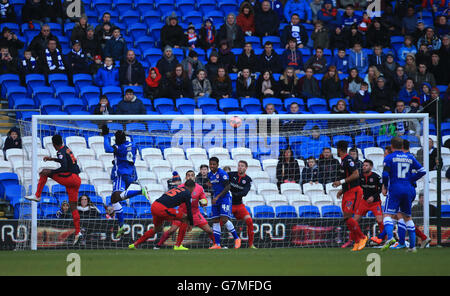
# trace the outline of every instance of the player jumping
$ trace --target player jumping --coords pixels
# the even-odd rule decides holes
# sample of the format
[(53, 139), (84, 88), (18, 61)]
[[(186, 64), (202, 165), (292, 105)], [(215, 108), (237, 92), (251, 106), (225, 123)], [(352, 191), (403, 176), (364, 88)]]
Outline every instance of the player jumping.
[(113, 182), (113, 191), (111, 197), (111, 201), (114, 211), (119, 223), (119, 229), (116, 238), (120, 238), (125, 230), (124, 223), (124, 216), (122, 206), (120, 202), (129, 198), (142, 194), (148, 199), (147, 193), (145, 187), (141, 186), (141, 190), (128, 190), (129, 186), (133, 183), (137, 181), (136, 169), (134, 165), (136, 158), (136, 148), (133, 143), (127, 141), (125, 132), (120, 130), (115, 132), (115, 144), (111, 147), (110, 142), (109, 130), (107, 126), (103, 124), (102, 129), (102, 134), (104, 138), (104, 149), (106, 153), (114, 153), (113, 167), (111, 173), (111, 179)]
[(52, 170), (48, 169), (44, 169), (41, 171), (36, 193), (30, 196), (25, 196), (26, 199), (38, 202), (40, 201), (43, 189), (49, 177), (56, 181), (59, 184), (65, 186), (69, 199), (69, 203), (75, 228), (75, 236), (73, 244), (75, 245), (81, 239), (82, 235), (80, 228), (80, 216), (77, 207), (78, 197), (81, 180), (79, 176), (80, 170), (75, 157), (70, 149), (63, 144), (63, 138), (59, 135), (54, 135), (52, 138), (52, 142), (53, 146), (57, 152), (57, 157), (53, 158), (46, 156), (42, 159), (45, 161), (52, 161), (57, 162), (61, 165), (60, 168)]
[[(211, 241), (214, 241), (214, 237), (213, 232), (208, 223), (204, 217), (200, 212), (199, 207), (199, 203), (202, 207), (207, 205), (207, 199), (203, 187), (196, 183), (195, 184), (195, 188), (192, 193), (191, 206), (194, 224), (196, 226), (200, 228), (205, 231), (208, 235)], [(161, 247), (168, 238), (172, 234), (178, 229), (179, 229), (176, 243), (173, 250), (189, 250), (181, 245), (188, 227), (188, 225), (179, 220), (173, 220), (171, 228), (168, 231), (164, 232), (160, 240), (157, 244), (157, 248)], [(189, 169), (186, 173), (186, 180), (191, 180), (195, 182), (195, 172)], [(184, 213), (188, 213), (185, 204), (180, 204), (179, 210)], [(185, 184), (181, 184), (177, 187), (185, 187)]]
[(249, 213), (242, 202), (242, 198), (247, 195), (250, 190), (251, 186), (252, 179), (246, 175), (246, 171), (248, 167), (247, 161), (242, 160), (238, 162), (238, 171), (228, 173), (230, 180), (230, 189), (232, 196), (232, 213), (237, 220), (244, 220), (247, 226), (248, 240), (248, 244), (249, 248), (257, 249), (256, 248), (253, 243), (254, 241), (254, 236), (253, 221)]
[(342, 161), (341, 162), (340, 171), (342, 179), (337, 181), (333, 182), (332, 186), (335, 187), (342, 185), (342, 190), (339, 191), (337, 197), (340, 198), (343, 194), (342, 201), (342, 209), (344, 217), (344, 220), (350, 232), (350, 239), (355, 242), (352, 251), (358, 251), (364, 248), (368, 239), (362, 232), (358, 223), (352, 216), (359, 201), (362, 199), (363, 191), (359, 183), (359, 173), (351, 156), (347, 153), (348, 147), (348, 143), (345, 141), (339, 141), (337, 144), (337, 152)]
[(241, 242), (240, 238), (238, 236), (233, 224), (229, 219), (231, 218), (231, 208), (232, 204), (231, 200), (231, 196), (229, 192), (230, 188), (230, 183), (228, 175), (223, 169), (219, 168), (219, 159), (216, 157), (211, 157), (209, 161), (210, 172), (208, 174), (208, 178), (212, 186), (214, 192), (214, 196), (212, 199), (212, 215), (214, 239), (214, 245), (209, 249), (221, 249), (220, 240), (221, 242), (221, 224), (226, 226), (229, 232), (233, 235), (235, 242), (235, 248), (240, 248)]
[[(163, 222), (166, 221), (179, 220), (185, 223), (189, 222), (188, 231), (194, 224), (193, 215), (191, 205), (191, 196), (196, 186), (195, 182), (191, 180), (187, 180), (184, 184), (184, 187), (173, 188), (165, 193), (151, 204), (151, 213), (153, 217), (153, 221), (154, 227), (150, 229), (141, 237), (135, 242), (129, 246), (130, 249), (134, 249), (139, 245), (163, 230)], [(187, 211), (183, 212), (179, 209), (174, 208), (184, 203)]]
[[(425, 170), (411, 154), (407, 154), (402, 151), (403, 147), (403, 139), (396, 137), (391, 140), (391, 148), (393, 152), (385, 157), (384, 161), (383, 180), (383, 184), (382, 191), (383, 195), (387, 195), (384, 210), (384, 217), (383, 221), (387, 236), (387, 240), (381, 250), (384, 251), (396, 242), (393, 236), (393, 224), (392, 219), (394, 219), (396, 214), (399, 216), (399, 232), (401, 232), (400, 218), (404, 220), (405, 236), (407, 231), (409, 236), (410, 244), (408, 252), (416, 252), (415, 244), (416, 236), (414, 223), (411, 218), (411, 207), (412, 201), (415, 197), (415, 189), (412, 184), (426, 174)], [(416, 169), (416, 173), (411, 172)]]

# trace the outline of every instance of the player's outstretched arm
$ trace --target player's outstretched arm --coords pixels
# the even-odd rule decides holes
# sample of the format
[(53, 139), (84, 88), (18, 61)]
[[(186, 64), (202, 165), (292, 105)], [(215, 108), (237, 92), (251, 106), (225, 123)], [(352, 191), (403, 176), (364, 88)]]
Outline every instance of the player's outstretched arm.
[(106, 153), (114, 153), (114, 148), (110, 145), (109, 128), (105, 125), (103, 125), (102, 128), (101, 134), (104, 138), (104, 149)]

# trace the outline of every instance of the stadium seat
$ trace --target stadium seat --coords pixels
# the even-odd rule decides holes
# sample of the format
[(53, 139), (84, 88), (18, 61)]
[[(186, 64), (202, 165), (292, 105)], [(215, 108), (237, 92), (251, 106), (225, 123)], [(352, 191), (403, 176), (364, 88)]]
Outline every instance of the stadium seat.
[(227, 114), (233, 111), (240, 111), (239, 105), (239, 101), (237, 99), (233, 98), (223, 98), (219, 100), (219, 109)]
[(265, 171), (254, 171), (250, 173), (252, 174), (248, 174), (252, 179), (252, 184), (256, 185), (260, 183), (270, 183), (270, 178), (269, 174)]
[(336, 205), (325, 205), (321, 207), (322, 215), (322, 217), (327, 218), (339, 218), (343, 217), (343, 215), (340, 207)]
[(136, 213), (136, 217), (140, 219), (151, 219), (152, 217), (151, 211), (151, 207), (149, 206), (140, 206), (136, 208), (135, 209)]
[(212, 112), (213, 111), (217, 111), (218, 105), (216, 99), (210, 98), (198, 98), (197, 101), (197, 107), (201, 109), (204, 114), (208, 114)]
[(309, 98), (307, 101), (307, 106), (309, 111), (315, 114), (328, 110), (327, 102), (325, 99), (319, 98)]
[(352, 137), (347, 135), (335, 135), (337, 136), (333, 136), (333, 146), (336, 147), (337, 143), (340, 141), (344, 141), (348, 143), (348, 146), (351, 146), (352, 142)]
[(258, 114), (262, 112), (262, 108), (260, 100), (255, 98), (242, 98), (241, 101), (241, 106), (242, 110), (249, 114)]
[(281, 205), (275, 207), (275, 212), (276, 218), (297, 218), (297, 213), (294, 206), (288, 205)]
[(299, 206), (298, 211), (298, 216), (301, 218), (319, 218), (320, 216), (320, 212), (318, 208), (318, 207), (310, 205), (311, 206), (305, 205), (307, 206)]
[(385, 135), (381, 135), (377, 137), (377, 146), (383, 148), (390, 145), (390, 142), (392, 138), (393, 137)]
[[(216, 10), (216, 3), (215, 1), (205, 0), (198, 0), (196, 1), (199, 11), (201, 11), (204, 15), (204, 20), (212, 16), (209, 14), (208, 13), (214, 12), (217, 18), (220, 14), (220, 18), (223, 19), (223, 12), (220, 10)], [(214, 23), (215, 23), (215, 19), (213, 18)]]
[(311, 198), (313, 198), (314, 195), (320, 195), (324, 194), (324, 192), (323, 185), (319, 183), (319, 184), (312, 183), (314, 184), (312, 184), (306, 183), (304, 184), (303, 185), (303, 193)]
[(262, 194), (265, 200), (266, 204), (275, 208), (275, 207), (284, 205), (288, 205), (288, 201), (286, 197), (283, 195), (276, 193), (278, 194)]
[(253, 213), (255, 218), (273, 218), (275, 217), (275, 213), (273, 208), (271, 206), (263, 205), (259, 205), (261, 206), (257, 206), (253, 207)]
[(262, 184), (258, 184), (257, 189), (258, 194), (265, 196), (275, 195), (279, 194), (278, 188), (276, 184), (272, 183), (260, 183)]
[(136, 214), (135, 209), (130, 207), (124, 206), (123, 207), (123, 214), (125, 219), (132, 219), (136, 218)]
[(295, 103), (299, 104), (299, 111), (304, 111), (306, 110), (304, 100), (301, 98), (286, 98), (284, 101), (284, 106), (286, 110), (289, 110), (291, 104), (295, 102)]
[(178, 98), (176, 101), (176, 108), (183, 114), (194, 114), (195, 105), (195, 100), (191, 98)]
[(369, 147), (373, 147), (375, 145), (373, 136), (363, 135), (358, 135), (356, 136), (355, 137), (355, 143), (356, 147), (363, 150), (364, 149)]
[(155, 110), (159, 112), (161, 114), (165, 114), (170, 111), (173, 111), (175, 106), (172, 99), (166, 98), (158, 98), (154, 100), (154, 104)]
[(312, 205), (319, 207), (323, 205), (333, 205), (334, 203), (334, 202), (331, 196), (324, 194), (313, 194), (315, 195), (310, 195)]
[(450, 205), (446, 204), (442, 204), (441, 207), (441, 217), (444, 218), (450, 218)]
[(263, 99), (263, 108), (265, 109), (268, 103), (274, 104), (276, 111), (280, 112), (281, 111), (283, 110), (283, 101), (279, 98), (268, 97)]

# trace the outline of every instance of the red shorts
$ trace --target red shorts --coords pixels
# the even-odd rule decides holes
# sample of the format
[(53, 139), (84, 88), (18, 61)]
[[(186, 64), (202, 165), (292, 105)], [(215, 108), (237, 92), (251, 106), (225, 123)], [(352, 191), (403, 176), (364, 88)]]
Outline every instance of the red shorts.
[(358, 203), (356, 209), (355, 214), (360, 216), (364, 216), (366, 215), (368, 211), (372, 211), (372, 213), (376, 216), (382, 216), (383, 214), (382, 210), (381, 201), (374, 202), (370, 203), (363, 199), (361, 199)]
[(164, 221), (169, 220), (179, 220), (183, 217), (183, 213), (177, 209), (172, 208), (168, 208), (162, 204), (156, 201), (152, 203), (151, 207), (151, 211), (153, 218), (153, 223), (155, 228), (161, 225)]
[(250, 216), (250, 214), (247, 210), (244, 204), (239, 204), (241, 205), (232, 205), (232, 213), (237, 220), (242, 220), (246, 215)]
[[(200, 227), (209, 223), (207, 221), (204, 217), (200, 212), (199, 210), (193, 212), (193, 218), (194, 226)], [(180, 225), (184, 223), (179, 220), (173, 220), (171, 225), (182, 226)]]
[(343, 194), (342, 203), (341, 208), (342, 206), (342, 211), (345, 213), (354, 213), (357, 207), (358, 202), (362, 199), (363, 193), (363, 189), (359, 186), (352, 188), (348, 191)]

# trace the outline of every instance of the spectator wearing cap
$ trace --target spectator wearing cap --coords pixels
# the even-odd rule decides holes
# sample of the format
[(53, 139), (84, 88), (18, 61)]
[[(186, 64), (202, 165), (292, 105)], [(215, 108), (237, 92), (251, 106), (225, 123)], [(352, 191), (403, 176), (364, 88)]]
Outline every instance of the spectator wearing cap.
[(168, 190), (178, 187), (182, 182), (181, 178), (178, 173), (177, 171), (173, 171), (172, 175), (173, 175), (171, 179), (167, 180)]
[(271, 5), (271, 1), (267, 0), (263, 0), (261, 4), (261, 10), (258, 12), (256, 12), (255, 19), (255, 35), (260, 37), (271, 36), (278, 36), (279, 34), (278, 30), (280, 22), (280, 19), (277, 13), (272, 9)]
[(166, 18), (166, 24), (162, 28), (160, 32), (160, 37), (161, 47), (163, 49), (167, 46), (174, 48), (179, 48), (186, 47), (187, 43), (186, 37), (182, 28), (178, 23), (178, 19), (175, 13), (173, 13)]
[(113, 32), (113, 28), (112, 24), (108, 23), (104, 23), (102, 26), (102, 29), (98, 31), (99, 32), (95, 34), (99, 44), (103, 52), (103, 50), (107, 41), (108, 41), (112, 38)]
[(220, 28), (218, 32), (216, 40), (216, 44), (219, 46), (223, 40), (226, 40), (230, 48), (243, 48), (245, 41), (245, 35), (240, 26), (237, 25), (236, 21), (236, 17), (234, 13), (230, 12), (227, 16), (224, 24)]
[(135, 54), (133, 50), (128, 50), (126, 54), (126, 58), (121, 64), (119, 70), (119, 78), (121, 86), (143, 86), (145, 82), (145, 71), (142, 65), (136, 58)]
[(425, 25), (422, 19), (419, 19), (417, 22), (416, 28), (412, 35), (414, 39), (414, 43), (417, 43), (418, 40), (425, 35), (426, 29)]
[(1, 0), (0, 3), (0, 23), (16, 23), (17, 21), (17, 17), (13, 6), (10, 2), (9, 0)]
[(16, 34), (7, 27), (4, 27), (2, 31), (2, 35), (0, 38), (0, 46), (4, 47), (7, 46), (12, 57), (17, 58), (18, 56), (18, 52), (23, 48), (25, 44), (21, 41), (18, 38)]
[(217, 72), (219, 67), (219, 59), (218, 52), (214, 50), (212, 50), (210, 54), (209, 59), (206, 65), (205, 66), (207, 77), (210, 81), (210, 82), (214, 81), (215, 77), (217, 76)]
[(386, 57), (385, 61), (380, 68), (380, 72), (383, 73), (384, 77), (388, 80), (390, 85), (393, 86), (394, 84), (395, 71), (399, 65), (395, 60), (394, 54), (390, 52), (386, 53)]
[(72, 31), (71, 38), (72, 43), (75, 40), (81, 40), (86, 37), (87, 29), (90, 25), (88, 23), (88, 19), (86, 16), (82, 16), (79, 20), (75, 25)]
[(94, 77), (95, 86), (96, 85), (100, 87), (109, 86), (116, 86), (120, 85), (119, 76), (119, 70), (114, 66), (114, 62), (112, 57), (107, 56), (105, 59), (103, 67), (99, 68), (99, 69)]
[(190, 50), (187, 57), (181, 62), (181, 64), (186, 72), (189, 79), (191, 80), (195, 78), (195, 72), (196, 74), (198, 70), (204, 70), (205, 68), (204, 64), (198, 59), (198, 55), (196, 51), (192, 50)]
[(53, 74), (56, 73), (60, 73), (67, 74), (67, 70), (66, 66), (64, 62), (63, 55), (60, 49), (57, 48), (57, 40), (52, 38), (48, 40), (47, 48), (42, 51), (40, 55), (39, 60), (41, 64), (41, 68), (45, 75)]
[(126, 86), (125, 89), (125, 94), (123, 98), (117, 105), (115, 114), (128, 115), (146, 114), (146, 110), (145, 106), (142, 101), (135, 96), (133, 90), (131, 89), (126, 89)]
[(55, 41), (56, 43), (56, 47), (57, 47), (59, 51), (61, 51), (61, 47), (59, 43), (59, 41), (57, 37), (51, 33), (51, 30), (49, 25), (46, 24), (41, 27), (41, 29), (40, 33), (33, 38), (29, 44), (28, 48), (26, 49), (31, 50), (33, 57), (38, 57), (42, 56), (47, 48), (48, 43), (50, 39)]
[(165, 80), (170, 73), (173, 72), (176, 66), (176, 65), (180, 63), (173, 53), (173, 50), (171, 46), (167, 45), (164, 49), (163, 55), (162, 56), (158, 61), (156, 67), (158, 68), (163, 80)]
[(121, 35), (121, 33), (120, 28), (116, 27), (113, 30), (113, 34), (111, 39), (106, 42), (103, 52), (105, 56), (111, 56), (116, 61), (123, 61), (126, 57), (128, 49), (127, 50), (127, 45), (124, 39)]
[(101, 54), (101, 47), (99, 41), (98, 43), (98, 39), (95, 38), (94, 28), (92, 26), (88, 26), (86, 33), (86, 34), (81, 40), (82, 48), (88, 58), (92, 61), (94, 57)]
[(103, 67), (103, 63), (102, 58), (100, 55), (95, 55), (93, 59), (94, 62), (90, 64), (89, 68), (90, 70), (90, 74), (95, 77), (99, 69)]
[(216, 41), (216, 34), (217, 34), (216, 30), (214, 26), (214, 23), (212, 18), (207, 18), (202, 25), (202, 26), (199, 31), (198, 44), (198, 46), (206, 51), (215, 47)]
[(89, 65), (87, 56), (84, 53), (81, 47), (81, 42), (78, 40), (74, 40), (76, 41), (73, 41), (72, 49), (67, 55), (67, 66), (68, 74), (73, 77), (73, 74), (89, 73)]
[(392, 91), (388, 88), (386, 86), (386, 81), (384, 77), (380, 76), (381, 77), (378, 77), (376, 85), (373, 88), (371, 94), (371, 100), (376, 111), (380, 113), (384, 113), (387, 111), (391, 111), (392, 107), (393, 109), (394, 97)]
[(305, 28), (300, 22), (300, 18), (298, 14), (297, 13), (293, 13), (291, 17), (288, 19), (290, 19), (290, 23), (284, 27), (281, 37), (280, 37), (282, 45), (286, 48), (288, 48), (288, 40), (292, 37), (296, 39), (298, 48), (306, 48), (309, 40), (308, 34)]
[(252, 5), (249, 2), (243, 1), (240, 6), (239, 13), (236, 18), (236, 24), (241, 28), (245, 35), (250, 36), (255, 35), (255, 12)]
[(195, 26), (191, 23), (190, 23), (187, 29), (187, 32), (185, 33), (187, 41), (187, 47), (190, 48), (194, 48), (198, 47), (198, 36), (196, 32)]

